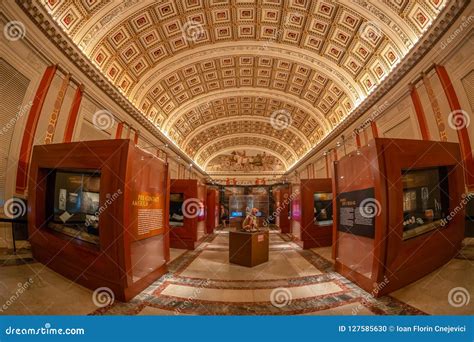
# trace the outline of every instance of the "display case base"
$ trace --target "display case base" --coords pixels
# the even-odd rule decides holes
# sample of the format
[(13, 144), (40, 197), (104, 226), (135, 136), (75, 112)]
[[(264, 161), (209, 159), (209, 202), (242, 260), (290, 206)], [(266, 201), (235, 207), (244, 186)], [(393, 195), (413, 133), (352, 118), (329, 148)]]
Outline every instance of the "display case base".
[(260, 232), (230, 232), (229, 239), (229, 262), (231, 263), (249, 267), (253, 267), (266, 262), (269, 260), (269, 231), (262, 231)]

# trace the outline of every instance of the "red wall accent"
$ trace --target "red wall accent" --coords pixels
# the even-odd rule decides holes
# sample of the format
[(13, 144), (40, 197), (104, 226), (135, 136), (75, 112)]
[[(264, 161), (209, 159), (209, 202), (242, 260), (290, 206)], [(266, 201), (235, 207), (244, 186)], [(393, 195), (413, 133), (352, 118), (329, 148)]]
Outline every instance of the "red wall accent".
[(466, 187), (470, 190), (474, 189), (474, 162), (472, 154), (472, 149), (467, 129), (465, 123), (467, 122), (467, 118), (465, 118), (457, 96), (448, 74), (444, 66), (439, 65), (435, 65), (435, 69), (439, 78), (452, 112), (456, 112), (455, 116), (460, 118), (459, 120), (453, 119), (453, 123), (456, 125), (458, 137), (460, 145), (461, 153), (464, 165), (464, 170)]
[(134, 138), (134, 144), (137, 145), (138, 143), (139, 135), (139, 131), (135, 131)]
[(291, 233), (290, 224), (290, 217), (289, 219), (291, 201), (290, 194), (290, 189), (287, 187), (279, 187), (278, 189), (274, 189), (273, 194), (275, 201), (275, 213), (277, 214), (275, 218), (275, 223), (280, 227), (281, 233), (286, 234)]
[(122, 122), (121, 122), (117, 125), (116, 135), (115, 133), (115, 139), (121, 139), (124, 123)]
[(44, 102), (57, 69), (57, 65), (53, 65), (46, 68), (35, 95), (32, 106), (29, 113), (22, 139), (18, 164), (16, 183), (16, 192), (22, 194), (26, 191), (30, 157), (37, 126)]
[(329, 176), (329, 165), (328, 158), (327, 154), (323, 157), (325, 157), (326, 175), (326, 178), (330, 177)]
[(219, 200), (219, 194), (218, 190), (214, 189), (207, 189), (207, 199), (206, 203), (207, 215), (206, 217), (207, 233), (210, 234), (214, 232), (214, 230), (218, 225), (220, 209)]
[(358, 132), (355, 132), (355, 140), (357, 148), (360, 148), (361, 146), (360, 136)]
[(379, 136), (378, 129), (375, 121), (371, 121), (370, 125), (371, 127), (373, 138), (378, 138)]
[(416, 88), (415, 86), (412, 86), (410, 94), (414, 107), (417, 118), (418, 124), (419, 124), (423, 140), (431, 140), (425, 114), (423, 108), (421, 101)]
[(76, 90), (74, 97), (69, 114), (65, 132), (63, 140), (65, 142), (71, 142), (74, 130), (76, 123), (79, 110), (83, 95), (83, 92), (84, 86), (81, 84)]

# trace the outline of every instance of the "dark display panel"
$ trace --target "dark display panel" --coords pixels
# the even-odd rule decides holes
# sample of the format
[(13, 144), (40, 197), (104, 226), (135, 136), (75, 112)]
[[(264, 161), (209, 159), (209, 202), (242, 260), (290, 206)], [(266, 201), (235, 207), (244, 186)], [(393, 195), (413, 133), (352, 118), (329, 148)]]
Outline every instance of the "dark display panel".
[(406, 170), (402, 170), (403, 198), (403, 238), (408, 239), (422, 234), (437, 228), (441, 226), (441, 220), (445, 218), (449, 212), (449, 195), (448, 172), (446, 167), (437, 167), (437, 168)]
[(375, 218), (380, 208), (377, 209), (377, 202), (374, 198), (374, 188), (367, 188), (369, 189), (357, 190), (339, 194), (337, 198), (338, 206), (338, 230), (356, 235), (374, 238), (375, 234)]
[(48, 178), (48, 186), (50, 191), (54, 191), (53, 202), (48, 195), (46, 209), (53, 214), (47, 216), (52, 218), (48, 223), (49, 228), (80, 240), (95, 244), (99, 244), (99, 222), (100, 212), (99, 208), (100, 176), (100, 172), (88, 171), (66, 171), (58, 170), (51, 173)]
[(169, 223), (171, 227), (183, 227), (184, 225), (184, 217), (182, 209), (184, 201), (184, 193), (171, 193), (170, 196), (170, 204)]

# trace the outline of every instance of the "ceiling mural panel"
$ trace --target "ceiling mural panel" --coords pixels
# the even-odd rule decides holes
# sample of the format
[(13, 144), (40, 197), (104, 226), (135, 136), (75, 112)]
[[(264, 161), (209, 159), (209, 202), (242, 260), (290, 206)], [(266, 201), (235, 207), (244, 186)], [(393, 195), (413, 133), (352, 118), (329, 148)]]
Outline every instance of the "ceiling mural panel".
[[(446, 4), (448, 0), (262, 0), (248, 1), (226, 0), (129, 0), (117, 1), (81, 0), (41, 0), (42, 5), (60, 27), (110, 81), (142, 114), (203, 168), (216, 169), (209, 160), (226, 159), (222, 151), (233, 146), (251, 146), (238, 151), (273, 151), (272, 157), (279, 161), (284, 169), (294, 164), (335, 128), (361, 104), (390, 73), (417, 42)], [(244, 136), (254, 134), (255, 139), (239, 140), (236, 134)], [(237, 172), (229, 166), (228, 172)]]
[(211, 160), (208, 163), (206, 168), (210, 174), (221, 171), (226, 171), (246, 173), (257, 172), (257, 173), (266, 171), (283, 173), (285, 169), (283, 162), (273, 155), (269, 154), (265, 151), (246, 149), (236, 149), (229, 152), (220, 154), (216, 156)]
[(238, 133), (218, 139), (202, 146), (196, 154), (196, 159), (205, 167), (207, 167), (208, 162), (217, 155), (223, 151), (234, 149), (239, 146), (242, 148), (251, 148), (261, 150), (276, 156), (282, 161), (285, 167), (287, 167), (297, 160), (297, 156), (294, 152), (291, 147), (277, 139), (253, 134)]

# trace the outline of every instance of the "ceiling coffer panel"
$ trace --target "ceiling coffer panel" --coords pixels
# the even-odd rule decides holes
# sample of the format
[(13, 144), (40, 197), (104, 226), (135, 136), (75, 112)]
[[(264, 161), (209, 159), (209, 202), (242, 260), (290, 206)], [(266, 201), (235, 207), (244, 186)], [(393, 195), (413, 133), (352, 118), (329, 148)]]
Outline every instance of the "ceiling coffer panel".
[(446, 4), (447, 0), (316, 1), (304, 0), (217, 1), (213, 0), (142, 0), (106, 1), (102, 0), (76, 1), (41, 0), (42, 5), (72, 40), (115, 86), (138, 108), (140, 112), (201, 166), (217, 153), (221, 145), (212, 141), (237, 142), (238, 138), (229, 138), (234, 134), (258, 134), (258, 139), (247, 139), (246, 144), (262, 148), (273, 148), (285, 165), (293, 164), (302, 157), (357, 107), (382, 81), (417, 42)]

